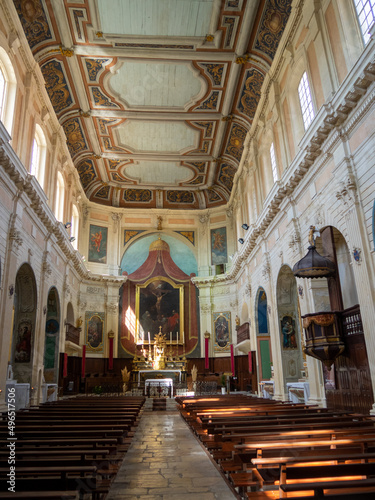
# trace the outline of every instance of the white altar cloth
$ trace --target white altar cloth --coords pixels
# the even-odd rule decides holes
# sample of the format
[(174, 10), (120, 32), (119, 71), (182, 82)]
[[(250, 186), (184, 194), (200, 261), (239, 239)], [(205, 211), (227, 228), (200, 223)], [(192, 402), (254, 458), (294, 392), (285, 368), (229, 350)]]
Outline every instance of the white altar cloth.
[[(164, 370), (139, 370), (138, 375), (138, 386), (140, 386), (141, 377), (141, 373), (148, 373), (152, 372), (157, 373), (178, 373), (179, 375), (179, 382), (181, 382), (181, 370), (177, 369), (168, 369)], [(159, 380), (163, 380), (165, 379), (161, 379)]]
[(290, 382), (292, 383), (287, 383), (288, 396), (289, 400), (293, 403), (299, 403), (300, 401), (297, 395), (293, 394), (294, 393), (289, 390), (293, 388), (298, 389), (303, 389), (304, 393), (304, 402), (307, 403), (310, 395), (309, 384), (308, 382)]

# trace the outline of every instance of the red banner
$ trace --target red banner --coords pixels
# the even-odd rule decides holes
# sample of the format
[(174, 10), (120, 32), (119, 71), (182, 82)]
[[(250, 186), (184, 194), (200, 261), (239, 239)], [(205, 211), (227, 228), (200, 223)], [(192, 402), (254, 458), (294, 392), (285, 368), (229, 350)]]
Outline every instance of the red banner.
[(67, 371), (68, 357), (67, 353), (64, 353), (63, 364), (63, 376), (64, 378), (67, 377)]
[(231, 361), (231, 368), (232, 376), (235, 376), (235, 370), (234, 355), (233, 344), (230, 345)]
[(249, 373), (252, 374), (252, 353), (250, 350), (248, 353), (248, 359), (249, 369)]
[(209, 369), (209, 338), (205, 338), (205, 369)]
[(82, 356), (81, 373), (81, 377), (84, 378), (85, 376), (85, 364), (86, 358), (85, 360), (86, 352), (86, 345), (83, 345), (82, 348)]
[(113, 338), (109, 338), (109, 357), (108, 368), (109, 370), (113, 370)]

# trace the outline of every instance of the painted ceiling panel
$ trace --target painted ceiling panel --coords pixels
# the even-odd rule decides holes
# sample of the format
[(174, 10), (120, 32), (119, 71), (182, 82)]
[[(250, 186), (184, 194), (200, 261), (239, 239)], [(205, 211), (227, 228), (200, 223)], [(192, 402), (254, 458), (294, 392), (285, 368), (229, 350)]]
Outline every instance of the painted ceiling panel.
[(128, 120), (123, 126), (117, 128), (119, 143), (122, 147), (138, 152), (142, 151), (147, 152), (158, 152), (181, 153), (185, 150), (198, 148), (199, 132), (184, 124), (186, 123), (161, 121), (157, 122), (132, 121)]
[(101, 31), (107, 34), (154, 36), (203, 37), (209, 32), (211, 16), (214, 0), (100, 0), (98, 3)]
[(23, 29), (35, 59), (40, 66), (50, 100), (66, 137), (70, 154), (87, 197), (93, 202), (123, 208), (151, 207), (181, 209), (204, 209), (227, 204), (233, 194), (234, 179), (242, 161), (245, 140), (265, 91), (266, 73), (277, 49), (290, 13), (293, 0), (33, 0), (14, 0), (14, 15), (18, 15), (20, 23), (15, 28), (16, 32)]
[(125, 167), (124, 172), (127, 177), (133, 180), (137, 180), (140, 184), (161, 185), (165, 185), (171, 187), (177, 183), (184, 181), (186, 182), (192, 179), (195, 174), (189, 168), (181, 166), (176, 162), (172, 162), (142, 161), (137, 164), (133, 164)]
[(129, 107), (146, 106), (173, 107), (183, 107), (191, 101), (191, 105), (197, 102), (191, 99), (201, 92), (204, 82), (203, 78), (198, 78), (198, 71), (194, 70), (190, 63), (161, 63), (147, 60), (143, 61), (135, 61), (130, 60), (124, 62), (115, 75), (110, 78), (110, 86), (125, 102)]

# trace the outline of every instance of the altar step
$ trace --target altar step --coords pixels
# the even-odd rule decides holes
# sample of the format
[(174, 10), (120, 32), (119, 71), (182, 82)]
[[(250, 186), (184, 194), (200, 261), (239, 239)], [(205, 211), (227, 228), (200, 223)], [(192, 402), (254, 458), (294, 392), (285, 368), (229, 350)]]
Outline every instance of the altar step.
[(153, 411), (166, 411), (167, 405), (166, 398), (153, 398)]

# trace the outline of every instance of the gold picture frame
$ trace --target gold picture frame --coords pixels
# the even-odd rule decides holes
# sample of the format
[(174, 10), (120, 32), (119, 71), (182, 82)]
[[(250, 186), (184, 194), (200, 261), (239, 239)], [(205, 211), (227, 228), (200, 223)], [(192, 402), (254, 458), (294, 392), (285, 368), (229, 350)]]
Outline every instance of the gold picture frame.
[(88, 351), (102, 352), (104, 344), (105, 320), (105, 313), (91, 312), (87, 311), (85, 315), (86, 330), (85, 335), (85, 342)]
[(229, 310), (225, 312), (218, 312), (212, 313), (212, 317), (214, 337), (214, 352), (224, 352), (230, 350), (230, 345), (232, 340), (231, 325), (231, 314)]
[(136, 344), (153, 344), (155, 336), (159, 333), (165, 334), (167, 343), (177, 345), (183, 345), (184, 341), (184, 288), (183, 284), (177, 284), (167, 277), (161, 276), (157, 276), (150, 279), (143, 284), (136, 284)]

